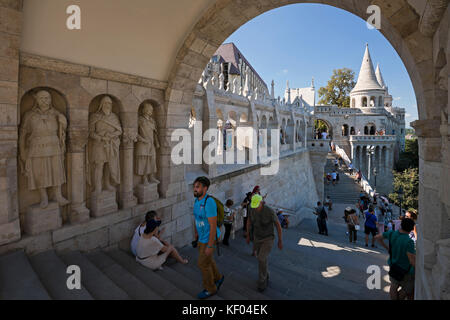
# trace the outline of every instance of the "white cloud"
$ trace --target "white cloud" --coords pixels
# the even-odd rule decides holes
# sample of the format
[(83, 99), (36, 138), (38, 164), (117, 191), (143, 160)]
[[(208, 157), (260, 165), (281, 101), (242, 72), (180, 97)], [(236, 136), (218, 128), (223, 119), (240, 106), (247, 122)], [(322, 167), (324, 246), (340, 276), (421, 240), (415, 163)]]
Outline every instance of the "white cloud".
[(282, 72), (284, 74), (286, 74), (290, 71), (287, 69), (283, 69)]

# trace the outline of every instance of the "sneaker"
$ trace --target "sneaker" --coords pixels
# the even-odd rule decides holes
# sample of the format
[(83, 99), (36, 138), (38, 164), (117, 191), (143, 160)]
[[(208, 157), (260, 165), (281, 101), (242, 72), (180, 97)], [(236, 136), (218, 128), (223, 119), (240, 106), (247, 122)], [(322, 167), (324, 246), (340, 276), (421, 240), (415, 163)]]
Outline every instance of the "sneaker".
[(216, 294), (214, 293), (209, 293), (206, 289), (204, 290), (197, 295), (198, 299), (206, 299)]
[(222, 278), (215, 282), (217, 289), (218, 290), (219, 290), (224, 281), (224, 276), (222, 276)]

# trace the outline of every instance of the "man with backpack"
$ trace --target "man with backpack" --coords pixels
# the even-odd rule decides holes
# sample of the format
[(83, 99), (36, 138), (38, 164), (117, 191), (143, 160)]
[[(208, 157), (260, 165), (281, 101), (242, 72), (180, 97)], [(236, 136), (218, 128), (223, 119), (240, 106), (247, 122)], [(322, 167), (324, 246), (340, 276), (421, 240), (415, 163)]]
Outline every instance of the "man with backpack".
[(319, 234), (325, 235), (328, 236), (327, 222), (326, 224), (326, 222), (328, 218), (327, 215), (325, 208), (323, 207), (321, 201), (317, 202), (317, 206), (315, 210), (314, 214), (317, 215), (317, 222), (319, 230)]
[[(390, 291), (391, 300), (403, 300), (407, 297), (409, 301), (414, 299), (414, 288), (415, 278), (414, 280), (416, 256), (414, 241), (409, 237), (409, 233), (414, 229), (415, 224), (412, 219), (404, 218), (401, 222), (401, 228), (397, 231), (388, 231), (378, 235), (376, 237), (380, 244), (389, 251), (389, 258), (388, 263), (390, 267), (389, 275), (391, 284)], [(385, 244), (384, 239), (388, 239), (389, 243), (389, 247)]]
[(199, 251), (198, 264), (202, 274), (204, 290), (198, 294), (198, 299), (205, 299), (215, 295), (224, 281), (224, 277), (220, 274), (213, 257), (214, 250), (216, 247), (217, 240), (220, 236), (220, 231), (218, 226), (218, 222), (223, 221), (223, 206), (220, 214), (215, 198), (211, 197), (207, 193), (210, 183), (209, 179), (205, 177), (198, 177), (194, 183), (194, 195), (196, 199), (194, 204), (195, 230), (195, 240), (193, 243), (194, 247), (198, 244)]

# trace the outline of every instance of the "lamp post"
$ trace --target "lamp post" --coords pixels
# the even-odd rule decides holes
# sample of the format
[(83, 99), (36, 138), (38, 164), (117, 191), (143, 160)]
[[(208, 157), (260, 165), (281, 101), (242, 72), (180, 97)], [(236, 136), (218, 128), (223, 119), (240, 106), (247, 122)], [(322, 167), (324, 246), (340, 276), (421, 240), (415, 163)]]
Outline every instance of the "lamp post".
[(398, 191), (398, 194), (400, 203), (400, 207), (399, 218), (402, 214), (402, 204), (403, 196), (404, 192), (402, 187), (401, 185)]
[(376, 194), (377, 180), (377, 169), (375, 168), (373, 169), (374, 179), (375, 177), (374, 186), (374, 191)]
[(370, 184), (371, 174), (371, 156), (375, 154), (375, 146), (371, 146), (367, 148), (368, 164), (368, 181)]

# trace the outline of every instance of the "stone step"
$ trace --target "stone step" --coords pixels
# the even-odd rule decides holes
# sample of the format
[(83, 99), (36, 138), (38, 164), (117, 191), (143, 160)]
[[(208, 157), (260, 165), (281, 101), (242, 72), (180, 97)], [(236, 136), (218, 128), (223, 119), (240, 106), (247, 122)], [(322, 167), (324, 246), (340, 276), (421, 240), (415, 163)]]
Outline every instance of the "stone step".
[[(216, 262), (222, 272), (233, 272), (241, 283), (256, 291), (257, 290), (258, 270), (257, 261), (253, 256), (254, 263), (247, 261), (236, 256), (232, 256), (227, 249), (222, 246), (220, 247), (221, 256), (216, 256)], [(281, 300), (285, 300), (290, 298), (286, 295), (287, 289), (282, 286), (275, 280), (277, 277), (271, 274), (271, 280), (268, 287), (264, 292), (265, 295), (272, 299)]]
[[(196, 298), (199, 293), (204, 289), (202, 286), (201, 282), (197, 282), (189, 278), (183, 274), (176, 271), (169, 266), (164, 265), (162, 270), (157, 272), (164, 278), (172, 283), (172, 284), (186, 292), (190, 295)], [(212, 296), (209, 300), (223, 300), (220, 294)]]
[[(325, 285), (334, 290), (327, 290), (327, 298), (321, 294), (317, 299), (342, 299), (343, 295), (339, 295), (340, 291), (349, 298), (355, 298), (352, 291), (365, 290), (366, 288), (365, 283), (367, 279), (366, 269), (369, 265), (373, 264), (381, 266), (385, 264), (384, 258), (374, 258), (370, 256), (364, 255), (364, 265), (359, 268), (354, 268), (350, 254), (340, 256), (336, 254), (332, 255), (328, 254), (329, 259), (324, 258), (323, 250), (317, 250), (317, 248), (311, 248), (310, 252), (304, 252), (305, 248), (299, 248), (296, 244), (298, 241), (298, 237), (287, 237), (285, 231), (284, 240), (284, 248), (280, 252), (276, 247), (272, 250), (268, 265), (272, 265), (274, 269), (287, 271), (288, 270), (299, 277), (308, 280), (304, 283), (308, 284), (316, 282), (319, 287)], [(340, 270), (339, 277), (335, 277), (324, 279), (321, 271), (326, 272), (328, 266), (339, 266)], [(246, 248), (244, 244), (231, 242), (232, 248), (239, 253), (250, 256), (251, 249)], [(311, 235), (301, 232), (308, 239), (312, 238), (316, 235)], [(372, 293), (363, 292), (369, 297), (373, 295)], [(338, 293), (337, 297), (332, 294), (333, 291)], [(322, 238), (323, 241), (327, 240)]]
[[(107, 276), (117, 285), (128, 294), (131, 299), (138, 300), (163, 300), (163, 297), (158, 294), (133, 275), (102, 251), (96, 251), (86, 255), (91, 262), (92, 262)], [(149, 272), (153, 272), (150, 269)]]
[(67, 286), (67, 279), (71, 276), (67, 272), (67, 266), (56, 254), (52, 249), (34, 256), (28, 257), (33, 268), (36, 272), (39, 278), (51, 297), (56, 300), (93, 300), (93, 298), (89, 292), (83, 287), (80, 289), (69, 290)]
[(119, 249), (115, 249), (106, 252), (111, 258), (133, 275), (158, 294), (167, 300), (191, 300), (195, 298), (190, 295), (164, 278), (157, 272), (152, 271), (136, 262), (135, 258), (129, 253)]
[(68, 265), (76, 265), (80, 267), (81, 271), (81, 281), (83, 286), (87, 289), (94, 299), (99, 300), (129, 300), (130, 296), (109, 278), (99, 269), (83, 254), (77, 251), (73, 251), (71, 252), (64, 252), (58, 253), (59, 257)]
[[(242, 291), (237, 291), (230, 287), (228, 282), (232, 280), (227, 278), (226, 277), (224, 284), (222, 285), (218, 294), (221, 297), (226, 300), (248, 300), (248, 298), (241, 294)], [(176, 263), (171, 266), (174, 270), (178, 272), (183, 274), (194, 281), (198, 283), (202, 283), (202, 277), (201, 273), (199, 269), (195, 270), (188, 266), (192, 266), (192, 261), (186, 265), (183, 265)]]
[[(229, 286), (234, 290), (240, 293), (250, 300), (269, 300), (269, 298), (263, 294), (257, 291), (255, 286), (250, 287), (243, 285), (241, 279), (236, 274), (240, 272), (237, 270), (232, 270), (230, 271), (222, 265), (218, 265), (219, 270), (225, 277), (224, 286)], [(198, 256), (193, 252), (192, 248), (184, 247), (180, 251), (184, 256), (189, 257), (190, 263), (186, 266), (195, 272), (200, 272), (198, 268), (193, 261)], [(217, 256), (214, 257), (217, 259)]]
[[(279, 248), (273, 248), (270, 256), (269, 257), (269, 264), (270, 276), (272, 280), (286, 290), (286, 295), (291, 299), (300, 299), (304, 300), (319, 299), (338, 299), (342, 297), (342, 294), (333, 294), (327, 293), (325, 298), (324, 296), (323, 287), (326, 286), (330, 287), (329, 284), (325, 284), (324, 281), (316, 281), (319, 279), (313, 279), (310, 274), (312, 270), (306, 270), (303, 266), (299, 266), (295, 269), (284, 268), (286, 262), (290, 264), (290, 261), (284, 258), (274, 254)], [(237, 248), (232, 256), (229, 259), (236, 259), (236, 256), (240, 256), (243, 260), (251, 254), (240, 252)], [(255, 257), (252, 257), (253, 260), (257, 261)], [(257, 271), (257, 263), (255, 268)], [(339, 293), (339, 288), (336, 288)]]
[(27, 257), (23, 251), (17, 251), (0, 257), (0, 300), (51, 300), (50, 296), (32, 267)]

